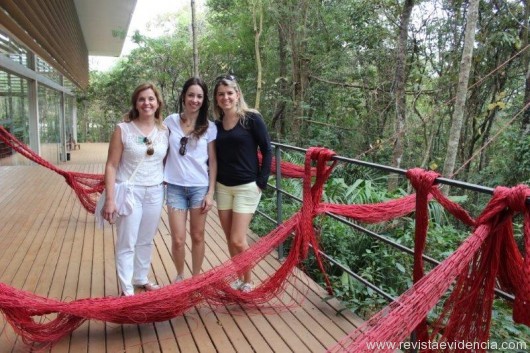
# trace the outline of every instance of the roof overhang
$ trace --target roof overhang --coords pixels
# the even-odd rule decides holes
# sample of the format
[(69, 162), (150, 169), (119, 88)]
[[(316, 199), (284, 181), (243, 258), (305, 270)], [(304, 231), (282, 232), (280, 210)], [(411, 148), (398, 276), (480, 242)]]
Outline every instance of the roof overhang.
[(119, 56), (121, 53), (137, 0), (74, 0), (75, 5), (86, 45), (89, 55), (100, 56)]
[(0, 1), (0, 27), (15, 37), (22, 44), (60, 72), (77, 86), (83, 89), (87, 87), (89, 79), (88, 66), (88, 55), (119, 56), (122, 50), (126, 37), (127, 32), (137, 0), (72, 0), (50, 1), (18, 0), (16, 1)]

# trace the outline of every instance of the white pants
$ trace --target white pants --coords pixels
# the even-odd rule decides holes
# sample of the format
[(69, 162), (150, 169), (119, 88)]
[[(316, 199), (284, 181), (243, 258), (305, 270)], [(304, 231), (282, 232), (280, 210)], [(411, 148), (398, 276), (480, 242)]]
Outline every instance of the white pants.
[(134, 186), (135, 203), (133, 211), (129, 216), (122, 216), (117, 219), (116, 265), (119, 282), (122, 292), (126, 294), (134, 294), (133, 284), (141, 285), (149, 282), (148, 277), (153, 244), (153, 239), (157, 231), (163, 205), (164, 195), (164, 188), (162, 184), (154, 186)]

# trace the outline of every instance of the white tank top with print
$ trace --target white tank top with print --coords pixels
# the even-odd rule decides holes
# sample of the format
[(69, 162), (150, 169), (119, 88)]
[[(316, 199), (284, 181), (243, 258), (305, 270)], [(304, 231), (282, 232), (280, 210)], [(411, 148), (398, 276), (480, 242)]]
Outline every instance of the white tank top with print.
[[(130, 183), (141, 186), (151, 186), (159, 184), (163, 182), (163, 160), (166, 155), (168, 148), (168, 130), (155, 127), (148, 135), (144, 135), (133, 122), (123, 122), (118, 124), (121, 130), (122, 141), (124, 148), (117, 172), (116, 181), (121, 182), (128, 180), (140, 162), (142, 162), (138, 169), (134, 178)], [(151, 140), (154, 151), (154, 155), (147, 155), (147, 145), (144, 138)]]

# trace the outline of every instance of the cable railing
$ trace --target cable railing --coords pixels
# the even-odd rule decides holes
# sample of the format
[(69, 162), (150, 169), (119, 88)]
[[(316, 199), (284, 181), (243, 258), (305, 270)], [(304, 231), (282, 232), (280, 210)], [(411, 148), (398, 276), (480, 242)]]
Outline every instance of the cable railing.
[[(281, 174), (281, 168), (280, 164), (282, 151), (292, 151), (305, 154), (307, 150), (302, 148), (280, 143), (273, 142), (276, 164), (273, 168), (276, 177), (274, 185), (268, 184), (275, 191), (276, 199), (276, 213), (273, 217), (259, 210), (257, 212), (258, 214), (277, 226), (283, 222), (283, 212), (284, 196), (296, 201), (302, 203), (302, 199), (282, 189), (281, 184), (282, 179)], [(404, 245), (397, 242), (386, 236), (373, 231), (342, 216), (339, 216), (329, 212), (325, 212), (327, 216), (350, 227), (355, 230), (361, 232), (374, 239), (392, 247), (399, 251), (410, 255), (414, 255), (414, 250)], [(377, 285), (368, 280), (320, 249), (319, 253), (328, 261), (338, 267), (343, 271), (356, 280), (372, 290), (390, 302), (396, 298), (388, 293)], [(402, 169), (335, 155), (333, 160), (348, 164), (374, 169), (388, 173), (392, 173), (405, 176), (407, 171)], [(489, 195), (493, 194), (493, 189), (488, 187), (446, 178), (439, 177), (435, 179), (437, 183)], [(513, 295), (498, 289), (494, 290), (498, 296), (510, 301), (515, 300)], [(433, 258), (424, 254), (422, 259), (426, 262), (434, 266), (438, 265), (440, 262)], [(284, 248), (281, 244), (278, 250), (278, 255), (280, 259), (284, 257)]]

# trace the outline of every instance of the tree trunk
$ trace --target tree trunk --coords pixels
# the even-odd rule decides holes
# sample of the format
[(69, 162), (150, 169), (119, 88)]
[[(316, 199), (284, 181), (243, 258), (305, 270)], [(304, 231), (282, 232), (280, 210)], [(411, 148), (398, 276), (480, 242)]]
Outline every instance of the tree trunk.
[[(447, 177), (451, 177), (454, 171), (464, 117), (464, 109), (466, 102), (467, 91), (473, 53), (473, 48), (475, 40), (475, 31), (478, 18), (478, 14), (479, 0), (470, 0), (469, 4), (462, 57), (460, 64), (459, 80), (456, 94), (455, 107), (453, 115), (451, 127), (446, 156), (444, 164), (443, 175)], [(443, 191), (447, 194), (450, 192), (447, 186)]]
[[(410, 20), (412, 10), (414, 6), (414, 0), (406, 0), (403, 6), (400, 21), (396, 57), (395, 88), (395, 104), (396, 112), (395, 135), (392, 157), (392, 166), (400, 169), (404, 148), (404, 143), (406, 119), (406, 97), (405, 93), (406, 75), (407, 42), (408, 32), (408, 27)], [(388, 180), (388, 187), (389, 191), (394, 191), (398, 185), (398, 176), (392, 173)]]
[(530, 102), (530, 49), (526, 48), (530, 44), (530, 40), (529, 38), (530, 34), (529, 23), (528, 19), (530, 18), (530, 0), (523, 0), (525, 7), (525, 17), (527, 20), (523, 29), (523, 36), (522, 44), (525, 51), (522, 58), (523, 66), (526, 70), (525, 93), (523, 107), (527, 107), (523, 113), (522, 125), (522, 129), (523, 137), (530, 135), (530, 108), (527, 106)]
[(426, 127), (424, 128), (427, 130), (426, 143), (425, 153), (421, 163), (420, 167), (425, 169), (430, 168), (429, 162), (431, 158), (432, 148), (434, 140), (436, 129), (436, 125), (432, 123), (430, 128)]
[(291, 49), (292, 71), (292, 92), (291, 94), (293, 102), (293, 117), (291, 134), (295, 139), (296, 144), (300, 143), (304, 114), (304, 109), (303, 104), (305, 92), (305, 83), (307, 75), (305, 72), (308, 69), (304, 65), (303, 59), (305, 46), (306, 27), (308, 8), (307, 0), (303, 0), (292, 4), (291, 12), (292, 16), (289, 25), (289, 44)]
[(255, 51), (257, 71), (257, 82), (255, 102), (254, 108), (259, 110), (261, 93), (262, 89), (262, 67), (260, 51), (260, 39), (262, 31), (263, 25), (263, 10), (261, 0), (254, 0), (252, 4), (253, 23), (254, 29), (255, 39), (254, 43), (255, 47)]
[(191, 6), (192, 24), (191, 22), (192, 28), (192, 34), (193, 56), (193, 74), (195, 77), (199, 77), (199, 72), (198, 65), (199, 67), (198, 58), (197, 38), (196, 27), (196, 20), (195, 16), (196, 12), (195, 0), (191, 0)]
[(276, 101), (276, 106), (271, 125), (276, 132), (275, 140), (281, 141), (281, 138), (285, 132), (286, 101), (289, 93), (287, 81), (287, 47), (285, 30), (282, 23), (278, 23), (279, 49), (278, 47), (279, 59), (279, 79), (277, 79), (279, 95), (280, 99)]

